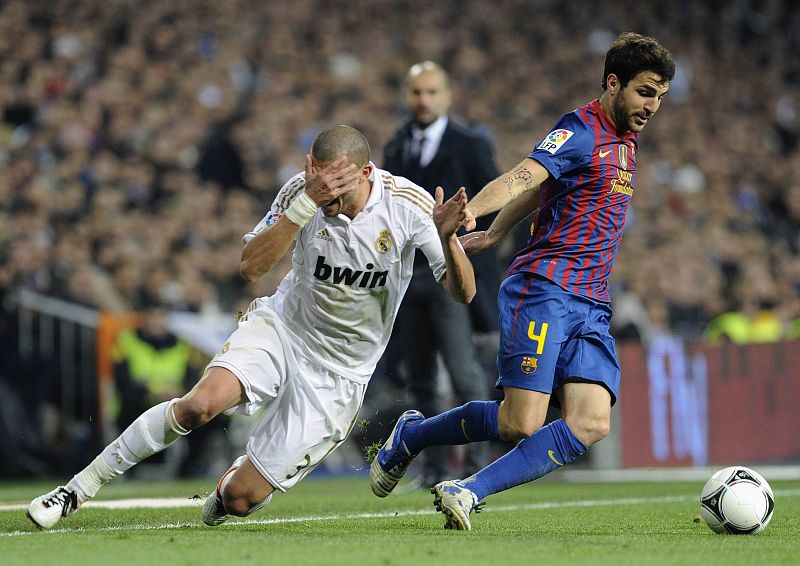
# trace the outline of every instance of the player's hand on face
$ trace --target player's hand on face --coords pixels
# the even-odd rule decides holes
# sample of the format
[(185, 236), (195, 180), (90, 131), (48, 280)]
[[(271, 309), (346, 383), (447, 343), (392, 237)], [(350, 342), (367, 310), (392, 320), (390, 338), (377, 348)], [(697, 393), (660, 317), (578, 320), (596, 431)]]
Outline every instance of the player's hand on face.
[(355, 164), (350, 164), (346, 156), (339, 157), (321, 168), (313, 164), (311, 156), (307, 153), (305, 160), (306, 194), (319, 206), (324, 206), (340, 196), (357, 188), (361, 173)]
[(435, 191), (435, 204), (433, 214), (433, 219), (441, 237), (448, 238), (452, 236), (461, 226), (465, 219), (465, 211), (467, 200), (465, 188), (461, 187), (450, 199), (444, 202), (444, 191), (442, 187), (437, 187)]

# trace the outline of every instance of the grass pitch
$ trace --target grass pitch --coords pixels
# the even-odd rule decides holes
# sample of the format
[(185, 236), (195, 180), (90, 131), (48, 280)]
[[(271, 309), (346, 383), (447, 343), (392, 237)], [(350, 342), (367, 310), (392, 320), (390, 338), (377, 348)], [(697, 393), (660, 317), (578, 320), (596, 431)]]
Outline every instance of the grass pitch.
[[(153, 482), (123, 481), (110, 484), (101, 493), (98, 501), (134, 498), (184, 498), (188, 506), (173, 508), (85, 508), (61, 522), (53, 531), (38, 532), (26, 518), (24, 510), (0, 510), (0, 563), (11, 565), (169, 564), (173, 565), (230, 564), (343, 564), (417, 565), (422, 564), (578, 564), (771, 565), (800, 563), (800, 482), (771, 482), (777, 500), (773, 521), (762, 534), (750, 536), (714, 535), (699, 519), (699, 483), (570, 484), (546, 479), (490, 497), (484, 512), (473, 516), (471, 533), (443, 530), (444, 517), (433, 510), (431, 494), (421, 491), (379, 499), (372, 495), (366, 478), (328, 479), (309, 478), (287, 494), (278, 494), (265, 509), (246, 519), (233, 519), (218, 528), (205, 527), (200, 520), (201, 500), (191, 502), (194, 495), (206, 495), (214, 482)], [(14, 503), (23, 504), (56, 486), (51, 483), (0, 484), (0, 508)]]

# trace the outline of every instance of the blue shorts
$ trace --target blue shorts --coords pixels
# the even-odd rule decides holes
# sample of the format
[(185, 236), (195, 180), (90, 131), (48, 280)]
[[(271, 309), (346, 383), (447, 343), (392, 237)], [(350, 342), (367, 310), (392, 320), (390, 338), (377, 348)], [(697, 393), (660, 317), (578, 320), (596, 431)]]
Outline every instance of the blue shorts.
[(496, 384), (498, 388), (511, 387), (532, 390), (550, 394), (558, 387), (569, 382), (591, 382), (600, 384), (608, 390), (614, 404), (618, 394), (620, 370), (615, 351), (615, 344), (609, 329), (611, 309), (609, 304), (566, 291), (550, 280), (538, 275), (519, 273), (509, 277), (503, 282), (498, 297), (501, 332), (497, 362), (499, 377)]

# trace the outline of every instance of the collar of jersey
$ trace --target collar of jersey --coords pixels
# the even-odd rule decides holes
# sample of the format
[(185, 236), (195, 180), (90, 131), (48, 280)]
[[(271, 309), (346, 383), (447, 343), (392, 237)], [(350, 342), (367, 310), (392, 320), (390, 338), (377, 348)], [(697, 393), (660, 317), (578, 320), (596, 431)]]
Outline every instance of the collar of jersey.
[(378, 169), (372, 161), (369, 161), (370, 165), (372, 165), (372, 172), (370, 175), (369, 179), (372, 184), (370, 194), (362, 212), (368, 210), (383, 199), (383, 182), (381, 178), (384, 171)]

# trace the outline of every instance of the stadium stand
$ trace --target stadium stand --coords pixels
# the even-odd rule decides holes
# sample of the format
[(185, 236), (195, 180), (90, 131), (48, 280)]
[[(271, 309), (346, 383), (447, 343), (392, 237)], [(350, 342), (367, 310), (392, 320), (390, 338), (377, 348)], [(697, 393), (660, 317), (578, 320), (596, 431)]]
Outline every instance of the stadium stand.
[[(47, 3), (12, 1), (0, 5), (0, 289), (3, 329), (14, 335), (15, 296), (21, 288), (107, 312), (135, 311), (145, 295), (155, 296), (175, 310), (213, 314), (241, 310), (252, 297), (270, 293), (278, 278), (245, 285), (237, 273), (242, 234), (255, 225), (288, 173), (302, 168), (303, 156), (313, 135), (326, 124), (349, 123), (365, 132), (377, 156), (403, 114), (398, 85), (411, 62), (431, 58), (449, 69), (454, 84), (456, 112), (489, 126), (502, 171), (527, 154), (564, 107), (600, 94), (601, 57), (617, 32), (631, 29), (655, 36), (675, 54), (679, 69), (660, 115), (643, 138), (634, 204), (612, 281), (614, 295), (626, 300), (615, 323), (623, 339), (669, 333), (699, 339), (712, 319), (748, 305), (767, 305), (782, 328), (797, 328), (800, 317), (800, 31), (800, 7), (791, 1), (649, 3), (604, 1), (592, 3), (504, 0), (502, 8), (480, 0), (432, 3), (421, 0), (173, 1), (55, 1)], [(13, 369), (5, 363), (0, 378), (12, 383)], [(17, 342), (9, 337), (1, 347), (11, 353)]]

